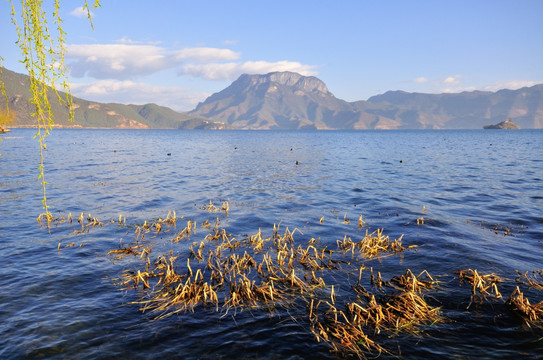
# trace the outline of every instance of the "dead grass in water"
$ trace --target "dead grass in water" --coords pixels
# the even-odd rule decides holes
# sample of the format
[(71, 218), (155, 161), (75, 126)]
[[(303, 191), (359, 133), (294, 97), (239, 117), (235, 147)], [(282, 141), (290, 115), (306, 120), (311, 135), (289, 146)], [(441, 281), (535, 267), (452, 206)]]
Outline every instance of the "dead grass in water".
[(466, 270), (455, 271), (452, 273), (457, 273), (460, 281), (460, 285), (467, 282), (471, 287), (471, 301), (468, 306), (468, 310), (472, 303), (478, 304), (482, 304), (488, 295), (500, 300), (502, 296), (498, 289), (497, 284), (502, 282), (501, 278), (494, 274), (487, 274), (483, 275), (479, 274), (477, 270), (465, 269)]
[(517, 286), (514, 291), (506, 302), (506, 305), (516, 314), (520, 316), (528, 327), (532, 327), (543, 328), (543, 301), (536, 304), (531, 304), (529, 300), (524, 295)]
[[(281, 224), (274, 224), (271, 236), (265, 236), (262, 230), (238, 240), (221, 227), (218, 217), (213, 228), (208, 220), (203, 227), (209, 232), (201, 240), (193, 241), (185, 257), (171, 251), (151, 261), (149, 254), (152, 248), (143, 246), (147, 233), (165, 234), (164, 226), (175, 226), (175, 215), (136, 227), (136, 244), (109, 251), (115, 261), (130, 255), (143, 257), (143, 268), (125, 271), (118, 283), (125, 288), (133, 288), (142, 291), (141, 299), (136, 301), (142, 312), (148, 312), (157, 320), (177, 313), (196, 310), (199, 306), (211, 308), (224, 315), (248, 308), (265, 309), (272, 312), (275, 307), (288, 308), (303, 303), (329, 304), (330, 308), (321, 315), (317, 306), (309, 308), (311, 328), (317, 337), (328, 342), (330, 346), (338, 351), (357, 354), (380, 353), (386, 351), (363, 332), (369, 330), (371, 335), (378, 331), (399, 331), (398, 326), (404, 328), (421, 321), (424, 302), (419, 292), (430, 287), (429, 280), (421, 275), (417, 277), (409, 272), (386, 283), (379, 278), (381, 285), (390, 284), (390, 288), (401, 292), (390, 296), (380, 304), (384, 318), (379, 322), (370, 320), (374, 310), (371, 301), (363, 305), (357, 302), (349, 302), (341, 312), (335, 308), (338, 297), (334, 284), (326, 284), (323, 276), (346, 271), (343, 267), (352, 268), (349, 262), (341, 259), (341, 255), (348, 251), (360, 253), (364, 259), (374, 259), (403, 251), (400, 239), (392, 241), (379, 230), (366, 233), (362, 240), (356, 243), (349, 240), (338, 242), (338, 249), (328, 249), (319, 245), (319, 241), (311, 237), (305, 245), (296, 241), (295, 237), (304, 235), (297, 229), (281, 228)], [(189, 220), (184, 228), (173, 235), (171, 245), (195, 235), (196, 223)], [(218, 208), (210, 203), (206, 209), (214, 213)], [(363, 264), (359, 269), (359, 284), (364, 268)], [(353, 291), (351, 296), (360, 297), (360, 293)], [(226, 215), (229, 206), (222, 204)], [(367, 224), (358, 221), (359, 228)], [(332, 322), (330, 315), (335, 314)]]
[(355, 249), (368, 258), (373, 258), (382, 253), (390, 252), (394, 253), (402, 251), (406, 249), (402, 245), (402, 239), (403, 235), (393, 241), (390, 240), (388, 236), (383, 235), (383, 229), (379, 229), (371, 233), (366, 230), (366, 234), (362, 240), (358, 242), (354, 242), (346, 236), (344, 237), (343, 241), (338, 240), (337, 244), (339, 248), (346, 252), (352, 252), (354, 255)]
[[(435, 282), (426, 271), (416, 276), (408, 269), (406, 274), (394, 277), (388, 282), (382, 282), (383, 286), (392, 289), (392, 293), (384, 295), (370, 294), (359, 282), (353, 287), (360, 296), (358, 300), (353, 302), (346, 302), (344, 310), (338, 309), (334, 302), (312, 300), (309, 307), (309, 317), (312, 330), (318, 341), (325, 341), (331, 344), (333, 351), (343, 354), (350, 354), (360, 358), (367, 358), (365, 356), (391, 352), (384, 348), (375, 340), (375, 336), (382, 333), (393, 334), (400, 332), (419, 333), (421, 326), (435, 324), (444, 321), (439, 312), (441, 308), (430, 306), (420, 292), (433, 289)], [(323, 303), (327, 309), (323, 312), (318, 310)]]
[[(211, 202), (202, 209), (217, 216), (214, 221), (205, 220), (199, 229), (195, 221), (187, 220), (180, 224), (182, 218), (170, 211), (167, 216), (134, 226), (134, 241), (109, 251), (108, 256), (115, 262), (131, 264), (120, 276), (117, 282), (123, 289), (136, 289), (139, 297), (135, 302), (141, 310), (157, 320), (176, 314), (205, 308), (223, 316), (247, 309), (275, 312), (275, 309), (284, 309), (290, 313), (305, 314), (305, 320), (297, 318), (300, 324), (306, 324), (317, 340), (325, 342), (338, 356), (364, 358), (393, 353), (395, 349), (386, 346), (395, 335), (424, 337), (428, 328), (448, 321), (439, 306), (438, 282), (426, 271), (414, 272), (407, 268), (403, 274), (392, 275), (385, 266), (398, 257), (418, 245), (404, 246), (402, 236), (392, 241), (382, 230), (359, 232), (369, 225), (360, 217), (358, 222), (351, 222), (344, 216), (344, 227), (352, 227), (362, 239), (352, 241), (357, 235), (345, 236), (329, 249), (320, 240), (304, 235), (300, 230), (281, 227), (279, 222), (266, 232), (261, 229), (251, 234), (232, 236), (220, 222), (229, 215), (230, 205), (226, 202), (217, 207)], [(518, 273), (516, 281), (519, 286), (505, 303), (509, 310), (530, 327), (542, 328), (543, 302), (532, 304), (520, 290), (524, 286), (532, 290), (543, 290), (543, 271), (537, 270), (531, 273)], [(502, 299), (498, 286), (503, 280), (495, 274), (482, 274), (473, 269), (456, 271), (461, 287), (468, 284), (471, 291), (470, 307), (488, 300)], [(95, 217), (81, 213), (78, 219), (72, 219), (71, 215), (50, 220), (50, 224), (75, 223), (74, 235), (105, 225)], [(126, 225), (126, 217), (109, 222), (121, 226)], [(161, 255), (155, 255), (157, 243), (162, 248)], [(48, 220), (43, 216), (38, 220), (43, 223)], [(173, 249), (164, 253), (164, 247)], [(325, 225), (322, 217), (319, 223)]]
[(518, 275), (516, 279), (517, 283), (527, 285), (528, 287), (532, 287), (538, 290), (543, 290), (543, 270), (538, 269), (538, 270), (533, 271), (531, 275), (528, 274), (528, 272), (522, 273), (518, 271), (516, 271), (517, 275)]

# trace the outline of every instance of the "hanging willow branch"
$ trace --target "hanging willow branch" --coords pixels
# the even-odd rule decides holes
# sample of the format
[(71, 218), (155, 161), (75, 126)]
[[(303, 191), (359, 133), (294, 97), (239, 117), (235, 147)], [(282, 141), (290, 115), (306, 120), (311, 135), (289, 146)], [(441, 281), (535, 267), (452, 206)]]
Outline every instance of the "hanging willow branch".
[[(35, 111), (32, 115), (36, 119), (37, 131), (35, 138), (39, 140), (40, 152), (39, 179), (43, 189), (43, 197), (42, 202), (47, 220), (51, 217), (48, 208), (46, 193), (46, 183), (44, 169), (44, 152), (46, 148), (45, 139), (50, 133), (54, 124), (54, 115), (51, 109), (49, 95), (56, 97), (60, 104), (65, 106), (69, 114), (70, 122), (74, 116), (71, 93), (69, 88), (67, 72), (65, 65), (66, 42), (65, 38), (66, 34), (62, 28), (63, 21), (60, 15), (60, 5), (59, 0), (54, 0), (52, 17), (47, 15), (43, 0), (21, 0), (18, 14), (13, 0), (11, 0), (11, 18), (18, 36), (17, 44), (21, 50), (22, 58), (21, 62), (25, 65), (30, 81), (30, 89), (31, 93), (30, 102), (34, 105)], [(91, 10), (86, 0), (82, 8), (87, 11), (91, 27), (93, 27)], [(56, 30), (56, 36), (52, 38), (47, 20), (52, 20)], [(57, 90), (58, 83), (66, 96), (62, 96)], [(100, 7), (99, 0), (95, 0), (92, 8)]]

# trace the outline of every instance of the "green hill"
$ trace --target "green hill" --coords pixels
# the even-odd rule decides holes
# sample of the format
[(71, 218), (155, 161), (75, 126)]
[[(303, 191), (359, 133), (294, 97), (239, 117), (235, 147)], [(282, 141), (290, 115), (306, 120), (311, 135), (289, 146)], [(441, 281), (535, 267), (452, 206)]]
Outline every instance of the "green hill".
[[(89, 101), (74, 97), (73, 101), (74, 113), (74, 120), (70, 123), (67, 107), (60, 103), (52, 90), (48, 92), (56, 127), (75, 128), (128, 128), (135, 129), (139, 128), (160, 129), (221, 129), (230, 127), (222, 123), (209, 120), (203, 117), (176, 112), (169, 108), (154, 104), (136, 105), (127, 105), (115, 103), (101, 103)], [(3, 68), (2, 72), (9, 108), (15, 115), (15, 120), (8, 126), (17, 127), (35, 126), (35, 120), (31, 115), (35, 111), (32, 104), (28, 101), (30, 96), (28, 76), (16, 73)], [(3, 98), (0, 102), (0, 110), (5, 111), (6, 103)]]

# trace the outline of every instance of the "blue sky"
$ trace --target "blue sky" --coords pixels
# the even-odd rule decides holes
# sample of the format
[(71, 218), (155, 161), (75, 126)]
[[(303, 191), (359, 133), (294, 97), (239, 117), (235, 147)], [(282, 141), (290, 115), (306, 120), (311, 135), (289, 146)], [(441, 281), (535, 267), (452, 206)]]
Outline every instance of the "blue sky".
[[(140, 104), (152, 102), (182, 111), (191, 110), (208, 96), (223, 89), (243, 73), (263, 73), (288, 70), (319, 77), (336, 97), (349, 101), (363, 100), (389, 90), (431, 93), (483, 90), (513, 89), (543, 83), (543, 0), (400, 1), (295, 1), (191, 1), (101, 0), (101, 8), (94, 10), (94, 32), (78, 8), (84, 1), (71, 0), (61, 2), (68, 47), (67, 61), (73, 94), (89, 100)], [(0, 0), (0, 52), (5, 68), (23, 73), (14, 27), (10, 22), (10, 2)]]

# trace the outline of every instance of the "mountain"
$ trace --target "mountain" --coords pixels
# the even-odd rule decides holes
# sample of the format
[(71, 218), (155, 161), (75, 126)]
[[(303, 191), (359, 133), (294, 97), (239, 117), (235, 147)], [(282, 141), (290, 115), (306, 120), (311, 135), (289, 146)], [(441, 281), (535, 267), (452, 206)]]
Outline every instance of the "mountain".
[(510, 118), (523, 128), (543, 128), (543, 84), (516, 90), (501, 90), (497, 92), (487, 92), (477, 91), (452, 94), (428, 94), (391, 91), (372, 97), (366, 101), (347, 102), (335, 97), (321, 80), (311, 76), (307, 77), (293, 72), (276, 72), (263, 75), (242, 75), (227, 88), (211, 96), (197, 106), (190, 114), (204, 117), (229, 124), (236, 128), (245, 129), (440, 129), (481, 129), (485, 124), (497, 122)]
[(366, 114), (359, 111), (357, 106), (335, 97), (321, 80), (311, 76), (307, 77), (294, 72), (274, 72), (264, 75), (242, 75), (227, 88), (209, 97), (194, 110), (189, 113), (229, 124), (236, 128), (243, 129), (311, 129), (368, 128)]
[[(190, 112), (182, 113), (154, 104), (139, 105), (105, 104), (74, 98), (75, 120), (70, 124), (66, 107), (58, 102), (53, 94), (49, 95), (55, 117), (55, 126), (66, 127), (123, 128), (204, 129), (223, 129), (227, 128), (248, 129), (480, 129), (490, 123), (497, 123), (510, 119), (524, 129), (543, 128), (543, 84), (516, 90), (502, 90), (495, 92), (474, 91), (470, 92), (437, 94), (410, 93), (402, 91), (390, 91), (370, 98), (366, 101), (349, 102), (336, 98), (322, 81), (312, 76), (305, 76), (292, 72), (275, 72), (263, 75), (242, 75), (227, 88), (212, 95)], [(34, 120), (30, 115), (35, 111), (28, 101), (29, 93), (28, 77), (3, 68), (3, 78), (10, 108), (17, 115), (13, 126), (33, 126)], [(0, 100), (0, 110), (5, 107), (5, 102)]]
[[(543, 128), (543, 84), (527, 87), (516, 90), (500, 90), (496, 92), (487, 92), (479, 91), (456, 93), (434, 94), (409, 93), (401, 91), (390, 91), (383, 94), (369, 98), (368, 102), (377, 105), (388, 105), (396, 110), (395, 118), (401, 119), (405, 127), (412, 128), (472, 129), (479, 129), (489, 123), (502, 122), (509, 118), (522, 128)], [(383, 113), (377, 110), (376, 114)]]
[[(229, 128), (228, 125), (211, 121), (202, 117), (176, 112), (169, 108), (154, 104), (136, 105), (127, 105), (115, 103), (101, 103), (89, 101), (73, 97), (74, 120), (69, 123), (68, 108), (59, 102), (51, 89), (48, 94), (54, 116), (55, 127), (84, 128), (130, 128), (171, 129), (216, 129)], [(34, 126), (36, 120), (30, 115), (35, 111), (33, 106), (28, 100), (30, 96), (28, 76), (16, 73), (6, 69), (1, 69), (10, 111), (15, 113), (15, 119), (10, 126)], [(5, 112), (5, 101), (1, 98), (0, 109)]]

